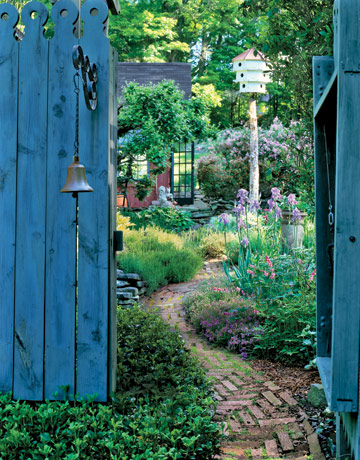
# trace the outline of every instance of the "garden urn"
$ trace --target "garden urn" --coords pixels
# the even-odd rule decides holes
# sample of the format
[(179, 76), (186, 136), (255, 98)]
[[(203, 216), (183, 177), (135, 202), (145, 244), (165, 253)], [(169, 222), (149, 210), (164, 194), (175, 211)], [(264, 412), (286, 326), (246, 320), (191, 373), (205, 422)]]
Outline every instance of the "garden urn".
[(281, 242), (282, 250), (290, 249), (301, 248), (303, 243), (304, 229), (303, 222), (308, 213), (302, 212), (299, 213), (301, 218), (296, 220), (292, 220), (293, 213), (289, 210), (282, 211), (281, 228)]

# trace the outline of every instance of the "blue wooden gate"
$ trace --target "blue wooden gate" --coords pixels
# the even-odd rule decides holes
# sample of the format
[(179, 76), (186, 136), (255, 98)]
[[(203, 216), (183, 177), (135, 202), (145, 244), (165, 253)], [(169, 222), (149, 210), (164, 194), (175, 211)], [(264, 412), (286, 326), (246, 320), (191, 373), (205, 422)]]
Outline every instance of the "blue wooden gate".
[(330, 408), (337, 413), (337, 458), (360, 458), (359, 374), (360, 356), (360, 209), (359, 201), (360, 189), (360, 129), (359, 125), (360, 85), (360, 3), (356, 0), (335, 0), (334, 5), (334, 57), (314, 57), (313, 64), (314, 88), (314, 125), (316, 178), (317, 300), (317, 343), (318, 365)]
[[(115, 224), (116, 172), (116, 89), (115, 77), (117, 58), (104, 33), (108, 12), (106, 4), (101, 0), (87, 0), (80, 11), (85, 30), (80, 41), (72, 33), (78, 18), (78, 11), (72, 0), (61, 0), (52, 8), (51, 16), (56, 28), (52, 40), (44, 39), (44, 29), (48, 16), (48, 9), (38, 1), (26, 4), (21, 13), (22, 22), (25, 26), (24, 39), (15, 41), (14, 31), (19, 15), (15, 6), (0, 3), (0, 80), (1, 84), (0, 107), (0, 329), (0, 392), (12, 391), (15, 398), (34, 400), (63, 398), (60, 386), (69, 386), (69, 394), (90, 395), (97, 394), (97, 400), (106, 401), (109, 393), (115, 389), (116, 348), (116, 279), (113, 240)], [(72, 51), (75, 44), (79, 44), (98, 69), (98, 108), (92, 112), (86, 108), (84, 98), (80, 97), (80, 128), (79, 157), (86, 168), (88, 181), (95, 193), (79, 194), (78, 264), (78, 307), (75, 309), (75, 249), (75, 201), (70, 194), (60, 194), (74, 151), (76, 97), (74, 93)]]

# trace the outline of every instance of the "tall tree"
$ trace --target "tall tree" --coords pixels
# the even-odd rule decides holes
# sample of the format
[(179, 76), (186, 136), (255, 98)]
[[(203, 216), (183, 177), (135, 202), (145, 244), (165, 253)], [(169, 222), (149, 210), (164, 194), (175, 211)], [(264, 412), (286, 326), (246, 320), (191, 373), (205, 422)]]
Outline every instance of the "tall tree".
[(312, 55), (332, 54), (332, 12), (333, 0), (304, 0), (300, 1), (284, 0), (269, 0), (265, 2), (258, 0), (245, 0), (243, 6), (242, 13), (258, 31), (255, 35), (251, 30), (244, 30), (243, 38), (250, 46), (255, 46), (269, 57), (273, 65), (273, 79), (276, 83), (281, 81), (281, 85), (274, 85), (274, 90), (278, 92), (278, 96), (287, 97), (285, 92), (291, 95), (290, 117), (312, 120)]

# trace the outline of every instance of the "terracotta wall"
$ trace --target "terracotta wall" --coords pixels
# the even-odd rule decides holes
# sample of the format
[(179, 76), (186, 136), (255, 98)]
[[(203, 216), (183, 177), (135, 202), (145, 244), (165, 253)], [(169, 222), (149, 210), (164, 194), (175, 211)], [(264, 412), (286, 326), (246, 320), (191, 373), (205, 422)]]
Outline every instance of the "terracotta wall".
[(123, 205), (124, 199), (123, 201), (123, 197), (118, 188), (117, 202), (117, 206), (120, 207), (138, 208), (147, 207), (151, 205), (153, 201), (157, 200), (157, 191), (160, 186), (170, 187), (171, 175), (171, 168), (168, 168), (165, 172), (157, 177), (156, 188), (154, 188), (151, 194), (143, 201), (139, 201), (135, 196), (135, 192), (133, 186), (129, 185), (127, 190), (128, 202)]

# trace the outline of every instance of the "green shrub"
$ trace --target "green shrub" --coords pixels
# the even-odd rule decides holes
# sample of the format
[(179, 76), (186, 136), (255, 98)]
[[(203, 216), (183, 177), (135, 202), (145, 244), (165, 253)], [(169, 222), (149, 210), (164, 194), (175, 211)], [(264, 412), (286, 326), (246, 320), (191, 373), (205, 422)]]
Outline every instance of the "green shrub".
[(183, 248), (183, 242), (179, 236), (170, 234), (155, 228), (147, 229), (126, 231), (124, 235), (124, 242), (126, 250), (118, 256), (118, 265), (126, 272), (134, 272), (140, 274), (146, 283), (147, 293), (150, 294), (160, 287), (170, 283), (177, 283), (190, 280), (202, 266), (203, 262), (199, 255), (188, 249)]
[(154, 226), (168, 231), (181, 232), (190, 228), (194, 225), (194, 221), (191, 218), (191, 214), (173, 206), (169, 207), (158, 207), (152, 206), (141, 211), (135, 212), (125, 208), (122, 213), (130, 218), (131, 223), (135, 225), (135, 229), (145, 228)]
[(191, 356), (189, 351), (185, 348), (183, 339), (178, 331), (172, 332), (169, 326), (155, 313), (142, 311), (139, 307), (133, 309), (119, 308), (118, 313), (118, 374), (117, 391), (132, 396), (154, 399), (172, 397), (190, 385), (196, 387), (202, 395), (206, 397), (210, 395), (210, 387), (205, 377), (205, 373), (199, 362)]
[[(225, 244), (224, 233), (213, 229), (212, 227), (201, 227), (201, 228), (187, 232), (184, 236), (184, 247), (188, 248), (205, 258), (219, 258), (226, 254), (226, 249)], [(227, 237), (228, 241), (235, 242), (237, 241), (236, 234), (228, 233)]]
[(225, 242), (223, 233), (212, 232), (202, 239), (201, 244), (202, 250), (206, 258), (215, 258), (223, 256), (226, 252)]
[(174, 246), (179, 249), (183, 249), (183, 241), (182, 237), (176, 234), (164, 231), (159, 228), (155, 227), (149, 227), (145, 229), (143, 228), (136, 230), (127, 230), (124, 234), (124, 241), (125, 247), (132, 251), (137, 251), (140, 245), (146, 252), (154, 250), (161, 250), (163, 247), (163, 245), (168, 243)]
[(219, 453), (219, 428), (213, 419), (215, 406), (211, 396), (211, 389), (198, 362), (190, 356), (177, 332), (172, 332), (157, 315), (143, 312), (137, 309), (119, 311), (119, 326), (118, 391), (109, 404), (100, 404), (89, 401), (32, 403), (13, 401), (9, 394), (0, 395), (0, 460), (108, 460), (134, 459), (139, 460), (208, 459)]
[(294, 365), (307, 364), (315, 358), (316, 354), (316, 305), (314, 288), (307, 293), (298, 296), (290, 295), (278, 301), (270, 302), (265, 311), (260, 311), (263, 318), (263, 332), (253, 350), (253, 355), (260, 358), (266, 358)]

